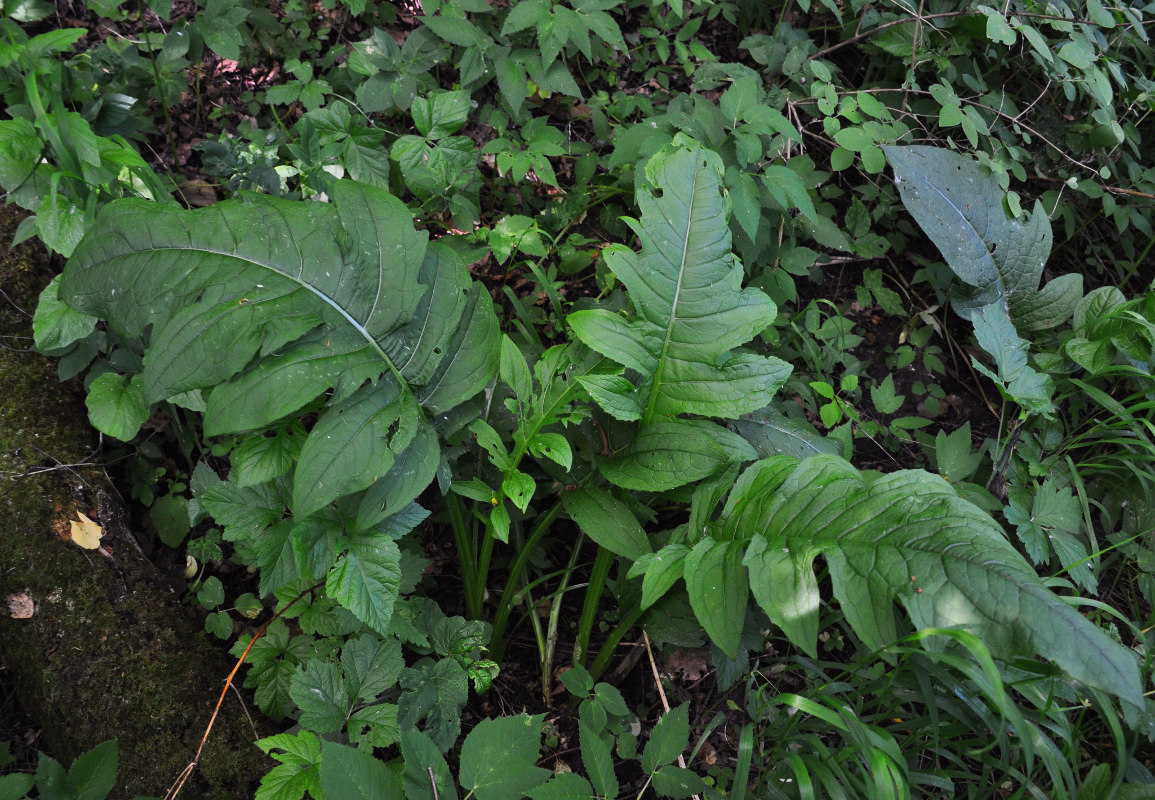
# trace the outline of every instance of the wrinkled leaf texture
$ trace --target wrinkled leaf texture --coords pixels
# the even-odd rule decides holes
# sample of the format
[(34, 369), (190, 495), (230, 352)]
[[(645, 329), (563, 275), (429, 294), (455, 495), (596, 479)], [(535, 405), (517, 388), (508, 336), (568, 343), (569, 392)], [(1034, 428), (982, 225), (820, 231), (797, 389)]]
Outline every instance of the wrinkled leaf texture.
[(722, 190), (723, 165), (719, 156), (682, 134), (648, 161), (637, 191), (640, 220), (626, 219), (641, 241), (640, 254), (618, 244), (605, 250), (607, 264), (625, 287), (636, 314), (628, 318), (604, 309), (578, 310), (567, 318), (581, 342), (639, 374), (639, 383), (598, 381), (587, 386), (596, 402), (611, 415), (641, 422), (641, 434), (613, 459), (600, 463), (603, 475), (620, 487), (661, 492), (704, 477), (720, 466), (753, 457), (753, 451), (728, 430), (705, 421), (692, 429), (676, 418), (683, 414), (732, 419), (766, 406), (789, 375), (791, 367), (779, 359), (741, 349), (775, 320), (776, 304), (760, 290), (742, 287), (743, 268), (731, 251), (730, 201)]
[(263, 429), (333, 388), (332, 395), (303, 447), (294, 477), (293, 512), (302, 518), (336, 499), (372, 486), (397, 462), (436, 465), (437, 457), (416, 457), (409, 448), (437, 448), (428, 420), (476, 394), (497, 373), (499, 334), (492, 304), (455, 254), (414, 229), (411, 215), (400, 201), (377, 188), (342, 180), (334, 187), (331, 203), (288, 201), (255, 195), (193, 211), (130, 199), (108, 205), (69, 262), (61, 283), (61, 298), (73, 308), (104, 319), (118, 335), (143, 349), (142, 383), (149, 404), (196, 388), (208, 392), (205, 433), (216, 435)]
[(736, 350), (773, 323), (777, 310), (773, 301), (758, 289), (742, 288), (743, 269), (732, 253), (728, 217), (731, 205), (721, 189), (722, 165), (719, 157), (692, 140), (681, 136), (649, 160), (637, 197), (642, 219), (628, 221), (642, 243), (640, 255), (619, 244), (606, 249), (607, 264), (625, 286), (637, 313), (631, 321), (604, 309), (573, 312), (568, 319), (578, 337), (589, 346), (644, 376), (637, 394), (643, 409), (643, 424), (663, 416), (689, 413), (703, 416), (733, 418), (764, 407), (791, 370), (782, 360)]
[(959, 497), (945, 480), (917, 469), (882, 475), (860, 472), (838, 457), (821, 455), (802, 461), (784, 455), (753, 464), (739, 480), (713, 535), (722, 540), (752, 537), (745, 559), (755, 600), (787, 635), (813, 656), (817, 654), (818, 588), (812, 561), (821, 554), (829, 568), (834, 593), (850, 623), (869, 648), (882, 648), (898, 639), (892, 603), (901, 603), (917, 628), (962, 628), (982, 638), (992, 652), (1003, 657), (1037, 653), (1050, 659), (1075, 679), (1142, 707), (1142, 688), (1134, 655), (1047, 588), (989, 515)]

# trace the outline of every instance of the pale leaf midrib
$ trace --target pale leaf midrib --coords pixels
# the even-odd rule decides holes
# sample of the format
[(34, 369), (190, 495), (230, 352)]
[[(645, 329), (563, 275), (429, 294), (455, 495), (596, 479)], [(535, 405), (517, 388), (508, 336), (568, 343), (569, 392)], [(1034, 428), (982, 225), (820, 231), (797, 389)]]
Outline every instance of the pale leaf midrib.
[[(671, 309), (662, 346), (658, 354), (653, 384), (641, 425), (647, 425), (651, 422), (661, 388), (664, 369), (678, 316), (678, 306), (686, 269), (688, 250), (688, 242), (694, 218), (694, 206), (698, 185), (698, 170), (694, 169), (694, 178), (686, 207), (685, 231), (682, 244), (675, 291), (671, 303)], [(663, 191), (669, 191), (664, 186)]]
[[(152, 245), (146, 250), (156, 253), (168, 251), (186, 252), (190, 251), (234, 259), (257, 268), (268, 271), (291, 281), (308, 291), (335, 310), (371, 347), (406, 391), (414, 395), (413, 389), (401, 374), (399, 369), (364, 325), (356, 319), (334, 299), (301, 277), (282, 270), (274, 266), (242, 256), (234, 252), (191, 246), (166, 246)], [(132, 254), (143, 252), (138, 250)]]

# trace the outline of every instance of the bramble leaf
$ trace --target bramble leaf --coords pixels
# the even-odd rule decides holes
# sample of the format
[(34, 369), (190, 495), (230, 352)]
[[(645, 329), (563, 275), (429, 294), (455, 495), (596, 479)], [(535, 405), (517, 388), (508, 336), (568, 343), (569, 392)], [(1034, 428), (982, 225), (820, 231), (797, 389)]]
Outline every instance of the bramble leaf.
[(102, 743), (77, 757), (68, 770), (68, 781), (73, 790), (76, 800), (104, 800), (114, 788), (118, 764), (118, 749), (116, 739)]
[[(321, 791), (319, 778), (321, 757), (321, 743), (311, 731), (303, 730), (296, 734), (279, 734), (256, 741), (257, 746), (281, 763), (268, 772), (262, 779), (256, 794), (256, 800), (299, 800), (308, 792), (317, 793)], [(273, 753), (273, 749), (285, 751)]]
[(576, 773), (569, 772), (555, 774), (548, 782), (528, 792), (526, 796), (534, 800), (597, 800), (598, 796), (588, 781)]
[(400, 561), (401, 555), (396, 543), (385, 537), (376, 537), (366, 534), (355, 540), (350, 551), (340, 557), (327, 576), (326, 593), (351, 611), (361, 620), (383, 635), (387, 633), (394, 604), (399, 594), (401, 577)]
[(582, 761), (593, 786), (602, 797), (618, 797), (619, 783), (614, 770), (613, 759), (610, 747), (599, 735), (597, 731), (589, 726), (585, 720), (579, 720), (579, 739)]
[(468, 676), (460, 664), (454, 658), (446, 658), (436, 661), (426, 658), (419, 661), (412, 667), (405, 668), (401, 674), (401, 686), (405, 691), (398, 700), (398, 718), (403, 731), (414, 726), (419, 719), (426, 718), (426, 733), (443, 753), (455, 743), (460, 733), (462, 709), (468, 697)]
[(326, 797), (373, 800), (405, 800), (400, 778), (382, 762), (355, 748), (332, 741), (324, 741), (322, 747), (322, 756), (319, 775), (320, 787)]
[(688, 704), (683, 704), (668, 711), (654, 727), (641, 759), (641, 767), (647, 774), (655, 772), (660, 766), (673, 763), (685, 749), (688, 743), (689, 731)]
[(480, 800), (500, 800), (522, 796), (528, 791), (546, 781), (550, 774), (549, 770), (534, 766), (540, 751), (541, 725), (545, 715), (530, 716), (521, 714), (482, 720), (469, 734), (462, 745), (459, 781), (461, 786)]
[(320, 659), (312, 659), (293, 676), (289, 690), (290, 696), (302, 713), (300, 724), (317, 733), (326, 733), (340, 730), (344, 726), (350, 706), (350, 699), (338, 668), (334, 663)]
[(671, 765), (667, 765), (658, 769), (653, 775), (653, 784), (655, 791), (659, 796), (669, 798), (687, 798), (706, 793), (707, 788), (702, 778), (691, 770)]
[(392, 637), (382, 640), (368, 633), (359, 637), (348, 639), (341, 653), (341, 663), (344, 670), (347, 695), (357, 701), (369, 701), (394, 685), (404, 665), (399, 641)]
[(455, 785), (448, 766), (438, 746), (425, 734), (413, 727), (402, 731), (400, 737), (400, 745), (404, 763), (404, 781), (405, 797), (409, 800), (457, 800)]

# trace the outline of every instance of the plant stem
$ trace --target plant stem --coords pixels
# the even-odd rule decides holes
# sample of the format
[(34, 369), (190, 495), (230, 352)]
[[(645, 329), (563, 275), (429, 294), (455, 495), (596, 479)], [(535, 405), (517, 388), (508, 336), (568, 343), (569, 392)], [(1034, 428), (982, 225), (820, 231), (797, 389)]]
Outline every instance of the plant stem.
[(595, 681), (606, 671), (613, 657), (617, 646), (625, 635), (635, 624), (644, 612), (639, 603), (631, 608), (624, 615), (602, 646), (589, 669), (591, 675)]
[(539, 663), (544, 661), (548, 646), (545, 634), (542, 629), (542, 625), (537, 613), (537, 602), (532, 593), (533, 585), (527, 585), (522, 592), (518, 592), (519, 596), (524, 595), (527, 609), (526, 616), (532, 628), (539, 654)]
[(569, 562), (558, 587), (553, 596), (545, 645), (542, 655), (541, 674), (542, 682), (543, 700), (548, 709), (551, 705), (551, 680), (558, 633), (558, 626), (560, 615), (560, 611), (569, 580), (575, 567), (581, 547), (579, 542), (571, 551)]
[(614, 560), (614, 554), (609, 550), (599, 547), (595, 558), (587, 588), (578, 630), (573, 659), (575, 665), (584, 665), (589, 646), (589, 641), (606, 581)]
[(460, 498), (451, 493), (446, 496), (446, 504), (458, 552), (464, 590), (466, 616), (471, 619), (480, 618), (484, 592), (483, 585), (478, 598), (476, 565), (473, 543), (469, 534)]
[(489, 649), (491, 653), (500, 655), (503, 651), (503, 637), (517, 594), (515, 587), (521, 580), (530, 559), (544, 535), (562, 511), (561, 503), (557, 502), (544, 514), (539, 517), (535, 526), (528, 539), (520, 549), (510, 569), (495, 615)]
[(137, 4), (140, 15), (143, 35), (145, 44), (148, 49), (157, 89), (159, 103), (163, 110), (166, 126), (167, 139), (173, 161), (173, 170), (178, 164), (178, 156), (175, 141), (173, 126), (164, 90), (164, 83), (151, 41), (146, 20), (146, 11), (143, 0), (137, 0)]
[(479, 554), (475, 562), (475, 572), (473, 576), (474, 585), (467, 596), (467, 610), (470, 606), (469, 595), (473, 595), (472, 600), (472, 609), (469, 613), (471, 619), (481, 619), (486, 588), (488, 584), (488, 576), (495, 537), (491, 530), (490, 524), (486, 522), (484, 526), (484, 530)]

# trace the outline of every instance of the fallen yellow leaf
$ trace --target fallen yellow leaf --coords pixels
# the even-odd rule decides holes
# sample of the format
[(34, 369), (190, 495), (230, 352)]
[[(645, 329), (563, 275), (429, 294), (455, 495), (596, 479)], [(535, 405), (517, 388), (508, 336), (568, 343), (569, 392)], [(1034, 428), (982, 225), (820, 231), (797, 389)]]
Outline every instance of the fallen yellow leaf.
[(97, 549), (100, 545), (100, 540), (103, 535), (103, 530), (101, 526), (89, 518), (84, 513), (77, 511), (78, 520), (71, 520), (71, 540), (84, 549)]

